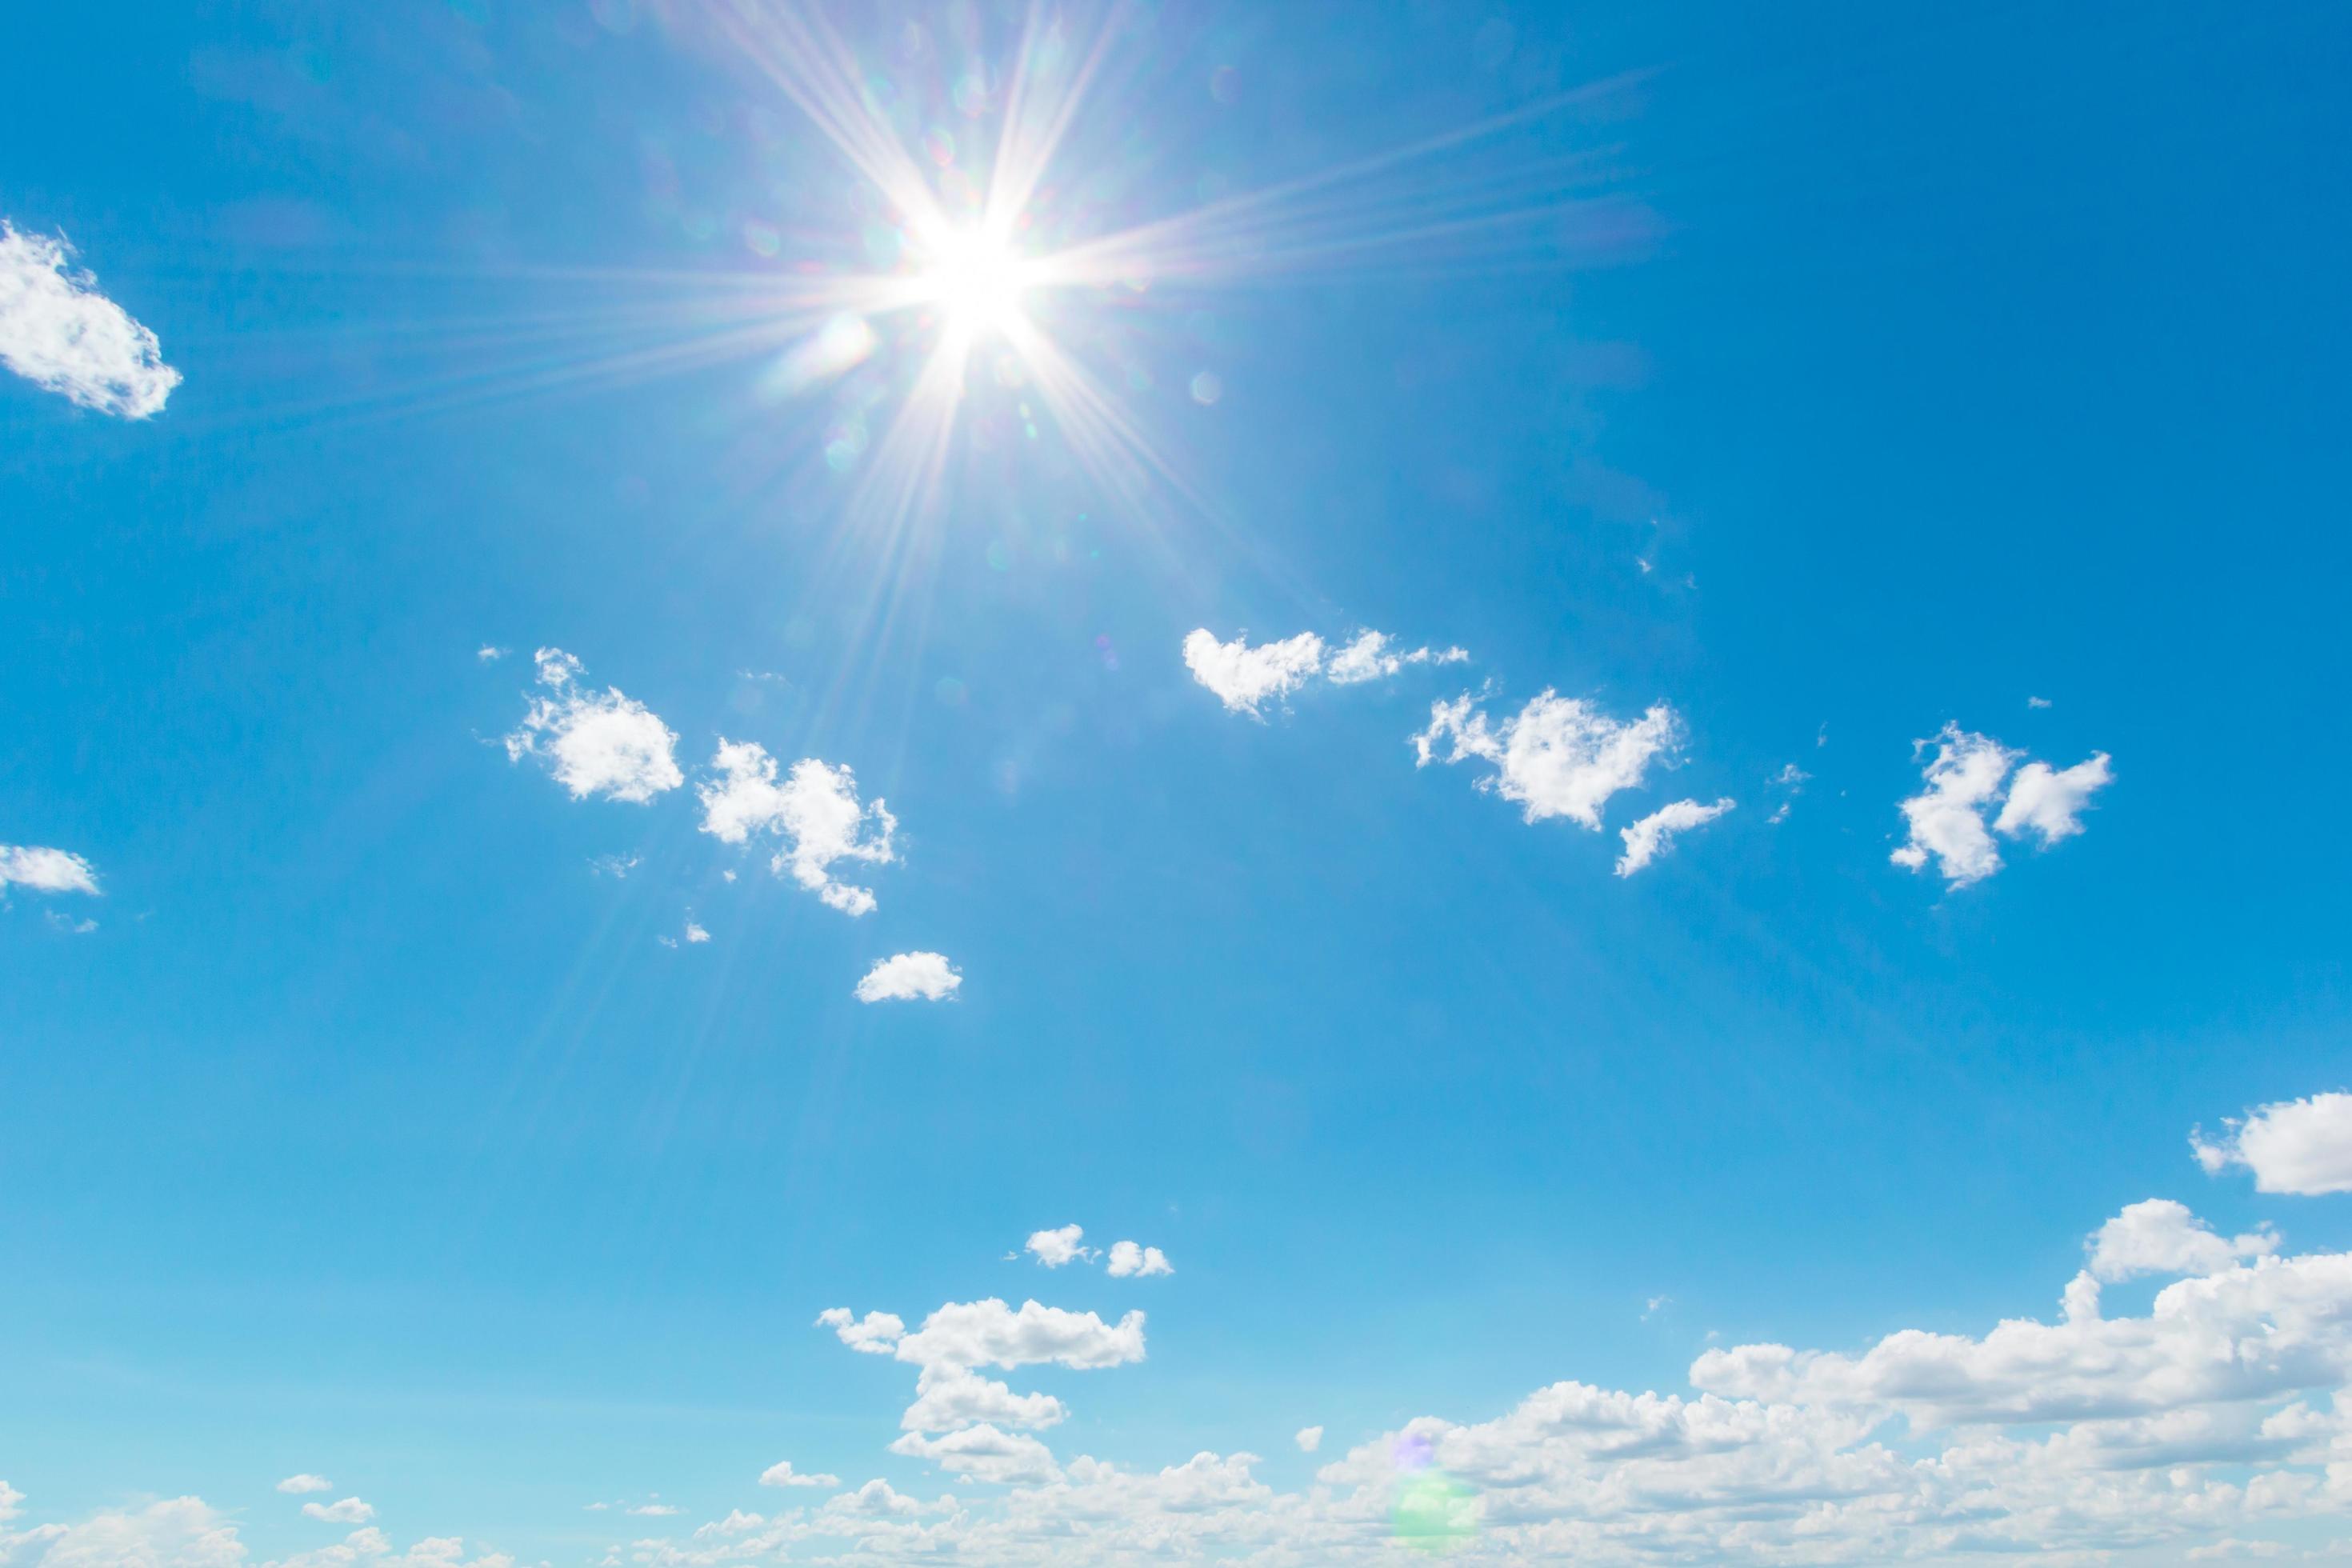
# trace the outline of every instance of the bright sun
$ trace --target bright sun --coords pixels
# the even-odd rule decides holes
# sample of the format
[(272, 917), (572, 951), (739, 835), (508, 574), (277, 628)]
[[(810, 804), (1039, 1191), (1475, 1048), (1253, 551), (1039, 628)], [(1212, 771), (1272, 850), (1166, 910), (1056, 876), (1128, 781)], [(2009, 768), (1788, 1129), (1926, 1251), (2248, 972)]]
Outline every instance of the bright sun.
[(1005, 331), (1021, 321), (1023, 296), (1035, 280), (1031, 265), (1017, 253), (1005, 237), (985, 225), (945, 232), (931, 247), (920, 277), (923, 298), (937, 302), (951, 332), (965, 338)]

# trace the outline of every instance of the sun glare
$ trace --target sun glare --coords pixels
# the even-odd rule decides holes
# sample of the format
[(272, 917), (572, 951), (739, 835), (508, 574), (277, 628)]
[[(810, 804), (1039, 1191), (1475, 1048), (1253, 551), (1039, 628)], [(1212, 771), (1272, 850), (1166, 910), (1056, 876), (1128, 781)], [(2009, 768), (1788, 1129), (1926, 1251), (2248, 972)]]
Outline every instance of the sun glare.
[(1035, 281), (1033, 268), (1003, 235), (986, 224), (944, 232), (933, 245), (919, 276), (921, 298), (938, 306), (950, 332), (964, 339), (1007, 331), (1022, 320), (1024, 297)]

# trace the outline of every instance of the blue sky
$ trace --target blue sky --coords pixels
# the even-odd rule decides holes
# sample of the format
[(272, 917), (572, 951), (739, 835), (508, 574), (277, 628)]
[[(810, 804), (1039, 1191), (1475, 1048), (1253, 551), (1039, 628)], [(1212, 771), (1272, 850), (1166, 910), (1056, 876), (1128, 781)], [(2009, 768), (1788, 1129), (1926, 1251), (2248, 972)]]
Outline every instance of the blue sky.
[[(1471, 1562), (1862, 1561), (2078, 1552), (2146, 1563), (2351, 1550), (2352, 1274), (2342, 526), (2348, 27), (2327, 9), (1400, 5), (1022, 7), (478, 2), (367, 7), (92, 5), (11, 19), (0, 75), (0, 1563), (17, 1568), (883, 1562), (1400, 1561), (1400, 1539)], [(1687, 825), (1637, 867), (1625, 832), (1684, 801)]]

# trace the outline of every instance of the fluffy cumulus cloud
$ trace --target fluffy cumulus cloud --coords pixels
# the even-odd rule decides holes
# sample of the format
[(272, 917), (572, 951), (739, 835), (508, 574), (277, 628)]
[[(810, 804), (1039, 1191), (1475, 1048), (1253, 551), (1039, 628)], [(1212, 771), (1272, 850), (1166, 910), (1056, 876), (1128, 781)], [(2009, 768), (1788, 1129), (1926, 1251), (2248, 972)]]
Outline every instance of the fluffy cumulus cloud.
[(825, 1473), (801, 1473), (796, 1471), (792, 1462), (786, 1459), (771, 1466), (759, 1476), (759, 1484), (764, 1487), (835, 1489), (842, 1485), (837, 1476)]
[(98, 290), (92, 276), (72, 266), (72, 250), (59, 238), (22, 232), (0, 219), (0, 365), (87, 408), (127, 418), (144, 418), (161, 411), (182, 376), (163, 360), (157, 335)]
[(0, 896), (12, 885), (44, 893), (79, 893), (95, 896), (100, 894), (95, 869), (83, 857), (54, 847), (0, 845)]
[(1025, 1434), (1007, 1433), (984, 1424), (935, 1437), (910, 1431), (888, 1446), (891, 1453), (926, 1460), (952, 1474), (997, 1484), (1045, 1483), (1059, 1479), (1061, 1474), (1045, 1443)]
[(307, 1517), (331, 1523), (364, 1524), (373, 1518), (375, 1510), (373, 1506), (353, 1495), (329, 1504), (314, 1502), (303, 1505), (302, 1511)]
[(2217, 1173), (2234, 1164), (2252, 1171), (2258, 1192), (2310, 1195), (2352, 1192), (2352, 1093), (2326, 1092), (2299, 1100), (2265, 1105), (2225, 1123), (2222, 1136), (2209, 1140), (2200, 1129), (2191, 1134), (2191, 1146), (2199, 1161), (2209, 1173)]
[(711, 768), (716, 776), (697, 787), (705, 812), (700, 828), (727, 843), (741, 845), (756, 835), (772, 835), (782, 840), (771, 868), (816, 894), (828, 905), (855, 918), (877, 908), (873, 891), (835, 879), (832, 868), (840, 863), (890, 864), (898, 858), (892, 843), (898, 825), (881, 797), (862, 805), (852, 769), (811, 758), (801, 760), (780, 780), (777, 762), (759, 744), (720, 740)]
[(276, 1484), (275, 1489), (280, 1493), (299, 1495), (328, 1491), (332, 1489), (332, 1483), (324, 1477), (310, 1473), (300, 1473), (285, 1478)]
[(1322, 668), (1324, 646), (1320, 637), (1309, 632), (1252, 647), (1242, 636), (1223, 644), (1203, 627), (1188, 634), (1181, 647), (1185, 663), (1197, 681), (1219, 698), (1229, 710), (1260, 716), (1262, 705), (1270, 700), (1279, 701), (1314, 677)]
[(684, 783), (673, 752), (677, 737), (649, 709), (612, 687), (599, 692), (582, 683), (585, 669), (579, 659), (559, 648), (542, 647), (535, 653), (539, 684), (546, 689), (533, 700), (520, 728), (504, 738), (509, 760), (540, 759), (576, 800), (594, 796), (641, 804)]
[(1318, 1451), (1326, 1430), (1321, 1425), (1302, 1427), (1294, 1436), (1294, 1442), (1300, 1451), (1310, 1454)]
[(1042, 1266), (1052, 1269), (1090, 1258), (1092, 1252), (1082, 1244), (1084, 1231), (1078, 1225), (1071, 1224), (1058, 1227), (1039, 1230), (1031, 1234), (1024, 1244), (1024, 1250), (1033, 1255)]
[[(2022, 754), (1986, 736), (1948, 723), (1936, 738), (1916, 742), (1922, 752), (1932, 743), (1936, 750), (1925, 768), (1923, 792), (1899, 803), (1907, 829), (1906, 840), (1890, 857), (1894, 863), (1917, 871), (1933, 862), (1950, 886), (1965, 886), (1992, 875), (2003, 865), (1993, 834), (2014, 838), (2034, 834), (2045, 847), (2083, 831), (2080, 818), (2093, 794), (2111, 782), (2110, 758), (2103, 752), (2062, 772), (2034, 761), (2010, 773)], [(1989, 825), (1986, 816), (1997, 801), (2001, 808)]]
[(1418, 765), (1478, 759), (1492, 764), (1495, 771), (1478, 784), (1522, 806), (1528, 824), (1560, 816), (1597, 832), (1606, 802), (1617, 793), (1640, 786), (1652, 762), (1672, 754), (1681, 744), (1682, 724), (1669, 707), (1654, 705), (1639, 720), (1618, 721), (1580, 699), (1562, 699), (1548, 689), (1496, 726), (1471, 696), (1433, 704), (1430, 725), (1412, 738)]
[(867, 1004), (887, 1000), (939, 1002), (950, 998), (962, 983), (962, 976), (944, 955), (931, 952), (913, 952), (898, 954), (877, 962), (855, 987), (856, 999)]
[(2263, 1230), (2226, 1239), (2214, 1232), (2183, 1205), (2172, 1200), (2153, 1198), (2128, 1205), (2095, 1233), (2087, 1244), (2090, 1271), (2097, 1279), (2113, 1282), (2147, 1275), (2210, 1275), (2229, 1269), (2241, 1260), (2272, 1254), (2279, 1245), (2275, 1235)]
[(1735, 808), (1736, 802), (1726, 796), (1708, 805), (1688, 799), (1674, 802), (1620, 831), (1625, 850), (1615, 866), (1615, 874), (1621, 878), (1631, 877), (1670, 848), (1675, 835), (1708, 824)]
[(1113, 1277), (1149, 1277), (1172, 1275), (1173, 1268), (1162, 1250), (1156, 1247), (1140, 1246), (1133, 1240), (1120, 1240), (1113, 1243), (1108, 1255), (1107, 1272)]

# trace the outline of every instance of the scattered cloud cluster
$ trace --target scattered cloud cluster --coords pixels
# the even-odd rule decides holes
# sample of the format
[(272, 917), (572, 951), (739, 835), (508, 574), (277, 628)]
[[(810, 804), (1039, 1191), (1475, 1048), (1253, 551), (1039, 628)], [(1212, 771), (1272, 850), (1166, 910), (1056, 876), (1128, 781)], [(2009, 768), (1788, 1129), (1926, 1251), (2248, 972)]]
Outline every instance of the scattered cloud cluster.
[(529, 756), (540, 759), (576, 800), (597, 796), (642, 805), (685, 782), (674, 756), (677, 736), (648, 708), (611, 687), (599, 693), (581, 683), (585, 669), (579, 659), (558, 648), (541, 647), (535, 654), (539, 682), (547, 691), (533, 699), (521, 725), (503, 741), (511, 762)]
[(914, 952), (897, 954), (877, 962), (855, 987), (856, 999), (867, 1004), (888, 1000), (937, 1002), (950, 999), (962, 982), (962, 976), (944, 955), (931, 952)]
[(0, 365), (44, 388), (95, 411), (134, 420), (160, 413), (182, 375), (163, 361), (156, 334), (97, 289), (95, 278), (72, 267), (73, 250), (60, 238), (22, 232), (0, 218)]
[(780, 784), (777, 762), (760, 744), (720, 740), (712, 765), (716, 777), (697, 787), (704, 810), (701, 829), (730, 844), (741, 844), (759, 833), (782, 839), (771, 868), (818, 895), (824, 903), (856, 918), (877, 907), (872, 890), (836, 879), (831, 868), (843, 861), (886, 865), (897, 859), (892, 839), (898, 825), (881, 798), (861, 805), (851, 768), (808, 757), (796, 762)]
[(2217, 1173), (2234, 1164), (2252, 1171), (2258, 1192), (2310, 1195), (2352, 1192), (2352, 1094), (2337, 1091), (2261, 1106), (2242, 1118), (2226, 1121), (2222, 1136), (2209, 1141), (2200, 1128), (2191, 1133), (2191, 1148), (2207, 1173)]
[(1083, 1245), (1083, 1229), (1076, 1224), (1033, 1232), (1023, 1247), (1043, 1266), (1054, 1269), (1074, 1262), (1090, 1262), (1097, 1258), (1107, 1258), (1106, 1272), (1113, 1278), (1145, 1278), (1173, 1275), (1173, 1267), (1160, 1247), (1143, 1246), (1132, 1240), (1115, 1241), (1107, 1253)]
[(99, 897), (100, 893), (94, 867), (81, 856), (53, 847), (0, 845), (0, 897), (11, 885), (43, 893), (79, 893)]
[[(2092, 795), (2111, 782), (2110, 758), (2104, 752), (2063, 771), (2032, 761), (2011, 773), (2023, 754), (1948, 721), (1937, 737), (1916, 742), (1917, 749), (1937, 748), (1924, 771), (1925, 790), (1899, 804), (1909, 832), (1906, 843), (1891, 853), (1894, 863), (1917, 871), (1933, 860), (1950, 886), (1965, 886), (1992, 875), (2003, 865), (1993, 835), (2015, 838), (2032, 832), (2047, 847), (2082, 831), (2081, 816)], [(1988, 822), (1996, 802), (2000, 810)]]
[(1144, 1360), (1144, 1313), (1132, 1310), (1113, 1325), (1092, 1312), (1068, 1311), (1027, 1300), (1016, 1311), (1000, 1299), (942, 1305), (910, 1333), (894, 1314), (869, 1312), (860, 1320), (845, 1308), (829, 1309), (815, 1320), (855, 1351), (889, 1356), (919, 1367), (915, 1399), (901, 1415), (902, 1436), (888, 1446), (890, 1452), (928, 1461), (952, 1474), (1003, 1484), (1043, 1484), (1059, 1479), (1060, 1472), (1045, 1445), (1024, 1430), (1048, 1427), (1066, 1419), (1067, 1408), (1051, 1394), (1017, 1393), (1003, 1382), (982, 1376), (978, 1369), (1053, 1364), (1075, 1370), (1100, 1370)]
[(1368, 629), (1328, 655), (1323, 638), (1310, 632), (1251, 647), (1244, 635), (1223, 643), (1203, 627), (1189, 633), (1181, 645), (1185, 662), (1196, 681), (1215, 695), (1229, 710), (1260, 717), (1266, 701), (1280, 702), (1319, 675), (1337, 686), (1360, 684), (1393, 676), (1409, 665), (1465, 663), (1470, 656), (1461, 647), (1433, 649), (1426, 647), (1394, 653), (1389, 635)]

